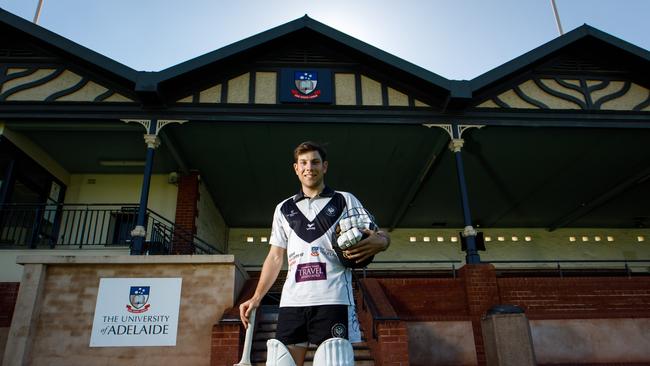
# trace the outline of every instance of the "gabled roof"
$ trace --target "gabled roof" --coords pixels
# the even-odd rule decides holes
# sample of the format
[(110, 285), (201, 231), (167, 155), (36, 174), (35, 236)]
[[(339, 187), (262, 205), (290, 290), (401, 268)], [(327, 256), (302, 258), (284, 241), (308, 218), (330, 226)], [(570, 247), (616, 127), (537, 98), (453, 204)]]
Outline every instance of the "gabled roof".
[(160, 83), (179, 77), (196, 70), (224, 60), (232, 56), (249, 51), (285, 36), (305, 30), (310, 30), (352, 49), (368, 57), (383, 63), (450, 92), (453, 88), (454, 82), (386, 52), (319, 22), (305, 15), (305, 16), (253, 36), (166, 69), (159, 72), (157, 78)]
[(646, 70), (650, 61), (650, 52), (646, 50), (599, 30), (584, 23), (583, 25), (500, 66), (475, 78), (470, 81), (471, 88), (473, 93), (498, 82), (513, 76), (521, 72), (531, 68), (563, 50), (584, 40), (591, 39), (595, 40), (602, 45), (608, 45), (644, 63)]
[(47, 46), (63, 56), (69, 57), (78, 61), (86, 67), (98, 68), (102, 71), (131, 84), (135, 85), (139, 73), (135, 70), (87, 48), (71, 41), (48, 30), (32, 23), (1, 8), (0, 9), (0, 23), (17, 30), (33, 38), (38, 42)]

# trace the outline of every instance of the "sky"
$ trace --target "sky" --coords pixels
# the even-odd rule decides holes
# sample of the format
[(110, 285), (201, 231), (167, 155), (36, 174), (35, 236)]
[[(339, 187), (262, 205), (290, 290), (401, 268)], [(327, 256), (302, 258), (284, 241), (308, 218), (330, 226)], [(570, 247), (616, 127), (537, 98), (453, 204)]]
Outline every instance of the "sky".
[[(550, 0), (299, 0), (229, 0), (45, 0), (38, 25), (139, 71), (158, 71), (225, 46), (308, 14), (311, 18), (446, 78), (455, 80), (472, 79), (559, 36)], [(567, 32), (585, 23), (650, 51), (650, 0), (556, 0), (563, 30)], [(32, 21), (39, 0), (0, 0), (0, 8)]]

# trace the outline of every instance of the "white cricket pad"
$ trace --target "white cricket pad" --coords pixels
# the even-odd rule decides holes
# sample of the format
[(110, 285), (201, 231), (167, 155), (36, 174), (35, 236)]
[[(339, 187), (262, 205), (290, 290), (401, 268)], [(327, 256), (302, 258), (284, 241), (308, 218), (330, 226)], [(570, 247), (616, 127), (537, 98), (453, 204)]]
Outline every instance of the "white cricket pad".
[(287, 347), (281, 342), (275, 339), (269, 339), (267, 342), (267, 357), (266, 366), (296, 366), (296, 365)]
[(330, 338), (323, 342), (317, 349), (314, 356), (313, 361), (313, 366), (354, 366), (354, 353), (353, 348), (350, 342), (343, 338)]

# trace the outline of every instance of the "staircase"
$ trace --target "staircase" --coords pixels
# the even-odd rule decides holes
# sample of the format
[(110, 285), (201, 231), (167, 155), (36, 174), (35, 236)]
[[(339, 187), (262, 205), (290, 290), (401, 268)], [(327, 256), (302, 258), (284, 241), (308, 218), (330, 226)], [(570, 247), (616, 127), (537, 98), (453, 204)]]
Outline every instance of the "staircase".
[[(258, 322), (257, 326), (255, 330), (251, 355), (251, 364), (257, 366), (264, 366), (266, 362), (266, 341), (275, 337), (278, 315), (278, 305), (262, 305), (258, 310), (257, 314)], [(366, 339), (362, 328), (362, 342), (353, 344), (355, 356), (355, 366), (374, 366), (374, 361), (371, 356), (369, 348), (365, 340)], [(313, 357), (316, 350), (316, 346), (310, 346), (307, 351), (304, 366), (312, 366)]]

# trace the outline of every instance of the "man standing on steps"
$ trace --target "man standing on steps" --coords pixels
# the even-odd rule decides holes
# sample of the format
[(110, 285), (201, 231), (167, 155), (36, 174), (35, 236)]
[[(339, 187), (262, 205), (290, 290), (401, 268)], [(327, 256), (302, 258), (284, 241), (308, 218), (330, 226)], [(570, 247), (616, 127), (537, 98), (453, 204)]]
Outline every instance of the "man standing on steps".
[[(343, 266), (334, 250), (336, 243), (336, 227), (343, 214), (349, 209), (363, 209), (361, 204), (351, 193), (335, 191), (325, 185), (324, 178), (328, 168), (328, 163), (325, 149), (319, 144), (307, 141), (298, 145), (294, 151), (294, 170), (301, 184), (300, 192), (278, 204), (275, 209), (270, 240), (270, 249), (263, 265), (261, 275), (253, 297), (240, 305), (240, 316), (244, 326), (248, 327), (248, 318), (252, 310), (259, 307), (261, 300), (275, 281), (284, 263), (285, 255), (288, 260), (288, 271), (281, 298), (276, 338), (287, 346), (297, 366), (302, 366), (309, 343), (318, 345), (329, 338), (345, 338), (353, 342), (360, 342), (360, 332), (353, 301), (351, 269)], [(369, 236), (344, 252), (344, 256), (359, 263), (388, 248), (390, 239), (387, 233), (377, 230), (362, 230)]]

